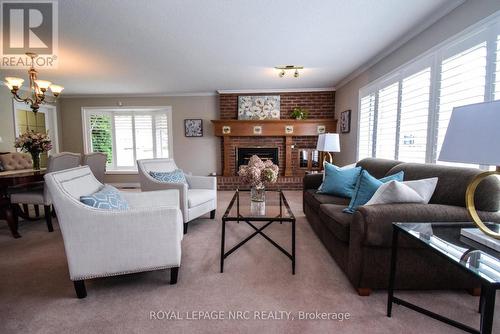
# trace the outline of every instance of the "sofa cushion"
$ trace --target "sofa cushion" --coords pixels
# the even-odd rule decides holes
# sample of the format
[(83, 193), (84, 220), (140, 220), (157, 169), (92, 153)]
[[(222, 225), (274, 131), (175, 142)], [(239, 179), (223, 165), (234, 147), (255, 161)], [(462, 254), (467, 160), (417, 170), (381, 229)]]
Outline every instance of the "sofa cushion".
[(150, 176), (157, 180), (161, 182), (168, 183), (182, 183), (187, 184), (187, 182), (184, 174), (182, 170), (178, 169), (175, 170), (170, 172), (161, 172), (151, 171), (149, 172)]
[[(438, 183), (429, 204), (438, 204), (451, 205), (465, 207), (465, 194), (468, 185), (474, 177), (483, 171), (473, 168), (454, 167), (432, 164), (406, 163), (402, 163), (391, 169), (388, 174), (396, 173), (403, 170), (405, 174), (405, 181), (410, 180), (415, 180), (434, 177), (438, 177)], [(500, 182), (498, 178), (490, 177), (480, 183), (475, 194), (475, 205), (477, 210), (493, 212), (500, 210)]]
[(102, 189), (95, 193), (91, 195), (83, 196), (80, 197), (80, 201), (86, 205), (96, 208), (107, 210), (125, 210), (129, 209), (128, 203), (121, 195), (118, 189), (110, 185), (105, 185)]
[(390, 169), (402, 163), (399, 161), (386, 159), (372, 158), (367, 158), (360, 161), (355, 165), (361, 167), (369, 172), (373, 176), (379, 179), (390, 174), (394, 174), (393, 172), (389, 173)]
[(385, 183), (393, 180), (398, 181), (402, 181), (404, 177), (404, 172), (400, 172), (378, 179), (374, 177), (367, 171), (363, 170), (360, 175), (357, 181), (353, 196), (350, 202), (349, 207), (344, 210), (344, 212), (352, 214), (358, 207), (367, 203), (372, 197), (380, 186)]
[(188, 207), (190, 208), (195, 207), (207, 202), (215, 199), (215, 197), (214, 190), (208, 189), (189, 189), (188, 192)]
[(324, 225), (339, 239), (344, 242), (349, 242), (349, 235), (350, 225), (352, 221), (353, 216), (347, 213), (343, 213), (344, 205), (328, 204), (320, 204), (319, 214), (320, 218)]
[(0, 155), (0, 161), (4, 170), (7, 171), (15, 170), (30, 169), (32, 168), (32, 160), (30, 155), (28, 154), (16, 152), (9, 153)]
[(336, 204), (340, 205), (344, 207), (348, 205), (350, 199), (341, 197), (334, 196), (326, 194), (322, 194), (313, 189), (309, 189), (304, 192), (304, 199), (305, 203), (311, 207), (314, 211), (318, 212), (319, 208), (321, 204)]
[(319, 192), (342, 197), (351, 198), (353, 193), (356, 182), (361, 171), (361, 167), (349, 168), (341, 168), (329, 163), (325, 162), (324, 167), (324, 179), (322, 184), (318, 190)]

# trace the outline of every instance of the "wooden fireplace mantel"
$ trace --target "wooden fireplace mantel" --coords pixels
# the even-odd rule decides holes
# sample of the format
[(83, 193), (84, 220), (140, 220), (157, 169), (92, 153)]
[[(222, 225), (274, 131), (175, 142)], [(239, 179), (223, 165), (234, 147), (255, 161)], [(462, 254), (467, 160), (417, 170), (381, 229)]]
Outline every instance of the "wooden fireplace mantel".
[(269, 120), (212, 120), (214, 127), (214, 134), (217, 136), (231, 137), (229, 136), (316, 136), (321, 133), (330, 132), (336, 132), (337, 121), (334, 119), (315, 119), (299, 120), (291, 119)]
[(292, 149), (293, 144), (292, 137), (316, 136), (322, 133), (336, 133), (337, 123), (336, 119), (318, 119), (296, 120), (292, 119), (270, 120), (236, 120), (230, 119), (228, 120), (212, 120), (214, 127), (214, 135), (219, 136), (223, 138), (224, 152), (224, 157), (223, 176), (232, 176), (228, 162), (230, 158), (231, 137), (285, 137), (285, 157), (284, 176), (293, 176), (292, 161)]

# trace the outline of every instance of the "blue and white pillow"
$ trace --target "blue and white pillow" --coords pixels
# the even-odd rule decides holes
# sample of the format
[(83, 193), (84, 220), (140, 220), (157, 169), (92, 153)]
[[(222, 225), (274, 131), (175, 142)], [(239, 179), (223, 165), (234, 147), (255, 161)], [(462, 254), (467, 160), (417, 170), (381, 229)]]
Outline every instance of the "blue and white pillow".
[(107, 210), (119, 210), (121, 211), (130, 209), (128, 203), (121, 195), (119, 190), (114, 187), (110, 185), (106, 185), (100, 190), (92, 195), (84, 196), (80, 196), (80, 202), (92, 207)]
[(182, 183), (186, 184), (187, 182), (184, 173), (181, 169), (177, 169), (171, 172), (158, 172), (150, 171), (149, 174), (155, 179), (161, 182), (168, 183)]

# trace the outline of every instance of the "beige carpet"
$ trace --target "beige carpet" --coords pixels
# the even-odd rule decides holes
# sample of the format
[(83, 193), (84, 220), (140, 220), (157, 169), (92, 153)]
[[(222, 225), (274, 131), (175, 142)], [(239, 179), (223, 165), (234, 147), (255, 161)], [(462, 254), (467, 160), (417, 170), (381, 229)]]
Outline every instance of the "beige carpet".
[[(262, 237), (256, 237), (229, 257), (225, 264), (225, 273), (219, 273), (220, 240), (220, 218), (231, 196), (230, 192), (221, 192), (219, 196), (219, 208), (216, 221), (201, 219), (191, 224), (183, 243), (182, 265), (177, 285), (169, 286), (169, 270), (87, 281), (88, 298), (76, 300), (72, 284), (69, 279), (61, 234), (56, 223), (54, 233), (48, 233), (43, 222), (22, 222), (20, 226), (21, 239), (13, 240), (5, 224), (0, 224), (0, 333), (221, 333), (441, 333), (464, 333), (453, 328), (400, 306), (395, 306), (392, 319), (385, 316), (386, 291), (379, 291), (368, 297), (359, 297), (312, 231), (301, 210), (301, 192), (286, 192), (297, 219), (297, 275), (291, 275), (290, 261)], [(477, 311), (478, 298), (461, 292), (402, 292), (397, 294), (431, 309), (477, 327), (480, 319)], [(186, 318), (186, 312), (199, 311), (222, 311), (226, 317), (229, 311), (245, 311), (250, 320), (150, 320), (150, 312), (173, 311)], [(299, 320), (299, 312), (316, 312), (332, 313), (349, 312), (350, 320)], [(227, 228), (227, 245), (233, 244), (253, 231), (248, 225), (232, 223)], [(273, 224), (267, 232), (288, 249), (290, 244), (289, 225)], [(256, 320), (254, 311), (263, 317), (267, 311), (290, 311), (295, 320)], [(499, 307), (498, 306), (494, 333), (500, 333)]]

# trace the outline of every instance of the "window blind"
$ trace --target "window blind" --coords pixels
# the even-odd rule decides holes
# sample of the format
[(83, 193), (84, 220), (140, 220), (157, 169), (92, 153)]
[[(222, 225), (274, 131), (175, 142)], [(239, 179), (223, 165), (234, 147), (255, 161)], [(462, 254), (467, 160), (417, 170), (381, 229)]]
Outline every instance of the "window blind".
[(485, 97), (486, 60), (487, 52), (486, 42), (483, 42), (442, 61), (441, 65), (438, 118), (437, 131), (437, 156), (438, 158), (450, 118), (454, 107), (476, 103), (483, 102)]
[(378, 95), (377, 127), (376, 138), (376, 150), (375, 157), (380, 158), (395, 159), (396, 150), (395, 146), (397, 131), (398, 98), (398, 91), (399, 83), (397, 82), (379, 90)]
[(494, 68), (495, 68), (494, 81), (494, 99), (496, 100), (500, 100), (500, 35), (497, 36), (496, 50), (496, 54)]
[(401, 99), (401, 104), (400, 127), (398, 160), (409, 162), (419, 162), (424, 163), (426, 160), (426, 153), (428, 126), (430, 90), (431, 68), (429, 67), (417, 73), (402, 80)]
[(360, 112), (359, 131), (358, 152), (359, 160), (368, 157), (372, 157), (373, 143), (374, 117), (375, 117), (375, 94), (372, 93), (362, 98), (360, 102)]

